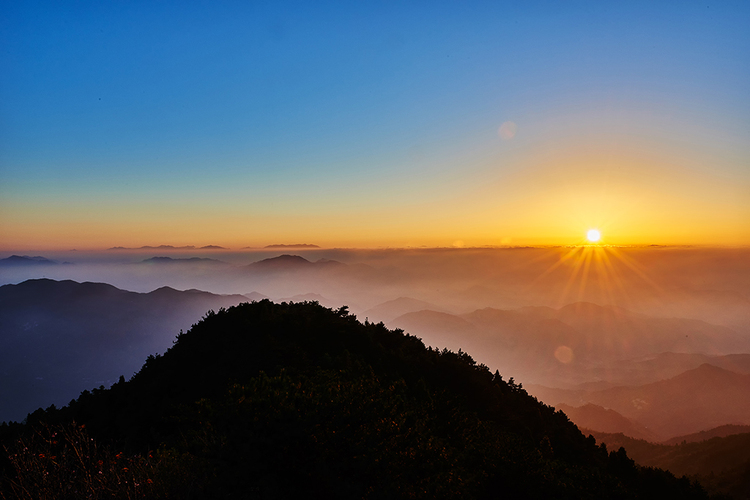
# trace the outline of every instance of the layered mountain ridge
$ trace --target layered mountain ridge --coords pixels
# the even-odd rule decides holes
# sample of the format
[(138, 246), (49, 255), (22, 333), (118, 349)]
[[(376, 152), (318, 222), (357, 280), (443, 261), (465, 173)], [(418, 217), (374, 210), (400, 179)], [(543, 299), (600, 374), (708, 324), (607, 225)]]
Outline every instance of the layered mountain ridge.
[[(529, 396), (521, 386), (478, 364), (466, 353), (427, 349), (418, 338), (388, 329), (382, 324), (360, 323), (343, 308), (331, 310), (314, 303), (274, 304), (266, 300), (213, 311), (174, 342), (164, 355), (149, 356), (143, 368), (129, 381), (122, 379), (107, 390), (86, 391), (64, 408), (41, 410), (29, 415), (27, 425), (1, 426), (0, 439), (15, 452), (0, 464), (13, 481), (1, 483), (10, 492), (18, 484), (34, 485), (35, 474), (59, 476), (66, 471), (66, 447), (77, 443), (65, 428), (75, 421), (102, 445), (122, 450), (112, 461), (127, 453), (140, 469), (122, 468), (118, 477), (139, 483), (141, 497), (153, 497), (176, 492), (196, 498), (288, 498), (300, 496), (354, 498), (496, 498), (499, 494), (512, 498), (686, 498), (708, 498), (700, 486), (661, 470), (638, 468), (623, 450), (610, 453), (582, 434), (563, 414)], [(38, 453), (34, 428), (60, 429), (60, 439), (47, 453)], [(65, 481), (73, 493), (89, 483), (85, 476), (67, 475)], [(166, 446), (179, 460), (137, 454)], [(96, 470), (96, 460), (79, 461), (75, 467)], [(20, 434), (24, 448), (11, 444)], [(100, 468), (102, 478), (115, 473)]]
[(122, 374), (129, 376), (138, 370), (146, 356), (165, 350), (171, 343), (175, 333), (188, 328), (200, 319), (203, 312), (230, 306), (248, 300), (242, 295), (218, 295), (196, 290), (179, 291), (169, 287), (161, 287), (149, 293), (139, 293), (122, 290), (109, 284), (39, 279), (0, 287), (0, 420), (20, 420), (40, 406), (65, 404), (83, 390), (101, 385), (109, 386)]

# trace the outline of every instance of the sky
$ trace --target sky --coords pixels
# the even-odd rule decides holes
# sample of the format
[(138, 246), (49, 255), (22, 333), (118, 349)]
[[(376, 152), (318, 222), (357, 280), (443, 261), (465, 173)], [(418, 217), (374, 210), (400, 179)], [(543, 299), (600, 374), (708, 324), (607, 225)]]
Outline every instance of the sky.
[(232, 248), (308, 242), (326, 247), (566, 245), (582, 243), (589, 228), (599, 228), (605, 245), (750, 245), (750, 3), (746, 2), (177, 2), (21, 2), (3, 2), (0, 20), (0, 250), (58, 250), (150, 245), (219, 245)]

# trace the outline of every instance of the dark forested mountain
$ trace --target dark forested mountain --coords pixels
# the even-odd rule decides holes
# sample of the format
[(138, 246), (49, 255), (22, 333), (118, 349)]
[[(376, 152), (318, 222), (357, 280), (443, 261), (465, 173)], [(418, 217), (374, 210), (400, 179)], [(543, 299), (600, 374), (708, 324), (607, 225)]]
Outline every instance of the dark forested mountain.
[[(621, 308), (584, 303), (576, 303), (557, 309), (546, 307), (526, 307), (515, 310), (486, 308), (460, 315), (424, 310), (405, 314), (388, 323), (419, 335), (429, 345), (476, 352), (480, 361), (526, 381), (535, 381), (526, 388), (546, 403), (557, 406), (560, 402), (574, 408), (574, 422), (600, 431), (621, 432), (634, 437), (661, 440), (726, 424), (750, 424), (750, 354), (718, 354), (734, 351), (750, 350), (749, 339), (728, 328), (709, 324), (702, 321), (674, 318), (655, 318), (633, 313)], [(683, 352), (663, 352), (671, 349)]]
[(657, 444), (628, 437), (621, 434), (610, 434), (591, 431), (598, 442), (606, 443), (609, 448), (623, 448), (627, 450), (628, 455), (641, 465), (666, 469), (677, 475), (687, 475), (698, 478), (710, 492), (728, 495), (732, 498), (744, 500), (750, 498), (750, 433), (733, 434), (696, 441), (688, 441), (692, 436), (687, 436), (678, 443), (670, 444)]
[(138, 370), (147, 355), (163, 351), (171, 344), (177, 331), (188, 328), (200, 319), (202, 312), (237, 304), (246, 300), (243, 296), (222, 296), (196, 290), (180, 291), (165, 287), (146, 294), (125, 291), (103, 283), (85, 283), (39, 279), (0, 287), (0, 420), (19, 420), (40, 406), (65, 404), (85, 389), (114, 383), (121, 374), (128, 377)]
[[(530, 397), (521, 386), (478, 364), (466, 353), (427, 349), (418, 338), (387, 329), (383, 324), (360, 323), (343, 308), (331, 311), (315, 303), (277, 304), (262, 300), (211, 313), (179, 338), (163, 356), (152, 356), (130, 381), (121, 380), (110, 389), (86, 392), (64, 409), (40, 410), (29, 416), (28, 424), (0, 427), (0, 439), (10, 452), (0, 458), (5, 475), (4, 491), (12, 493), (60, 478), (56, 486), (74, 496), (93, 483), (131, 488), (134, 496), (188, 498), (403, 498), (622, 499), (707, 498), (700, 486), (660, 470), (637, 467), (622, 450), (610, 453), (582, 434), (564, 415)], [(83, 460), (72, 452), (84, 446), (92, 459)], [(100, 445), (92, 450), (88, 434)]]

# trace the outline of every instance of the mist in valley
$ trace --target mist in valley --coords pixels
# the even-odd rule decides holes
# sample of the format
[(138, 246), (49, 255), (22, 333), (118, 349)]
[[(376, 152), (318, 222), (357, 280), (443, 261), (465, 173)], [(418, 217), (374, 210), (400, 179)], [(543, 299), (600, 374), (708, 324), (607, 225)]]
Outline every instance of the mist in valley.
[[(161, 249), (52, 252), (27, 256), (48, 259), (3, 259), (0, 264), (0, 306), (4, 363), (0, 385), (3, 391), (2, 420), (19, 420), (39, 406), (63, 405), (84, 390), (113, 384), (121, 375), (127, 379), (142, 366), (146, 356), (165, 352), (181, 329), (185, 332), (209, 310), (267, 298), (275, 302), (316, 301), (331, 309), (345, 306), (362, 321), (381, 322), (420, 337), (427, 346), (467, 352), (477, 361), (520, 383), (546, 404), (567, 406), (587, 428), (659, 441), (728, 424), (750, 425), (750, 408), (744, 403), (750, 384), (750, 249), (734, 248), (664, 247), (590, 247), (503, 248), (317, 249), (301, 248), (230, 250)], [(86, 282), (111, 284), (81, 287)]]

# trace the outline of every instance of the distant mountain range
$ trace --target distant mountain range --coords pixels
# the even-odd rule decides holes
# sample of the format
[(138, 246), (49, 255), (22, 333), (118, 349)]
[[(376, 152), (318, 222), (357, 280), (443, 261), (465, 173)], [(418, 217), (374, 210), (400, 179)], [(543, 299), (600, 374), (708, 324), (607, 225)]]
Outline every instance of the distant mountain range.
[(275, 273), (287, 273), (305, 271), (316, 271), (324, 269), (329, 269), (334, 267), (345, 266), (345, 264), (334, 260), (322, 259), (312, 262), (298, 255), (283, 254), (279, 256), (262, 260), (250, 264), (245, 268), (254, 272)]
[(302, 248), (300, 249), (309, 248), (321, 248), (317, 245), (313, 244), (307, 244), (301, 243), (303, 244), (273, 244), (265, 246), (264, 248), (269, 249), (274, 249), (295, 248)]
[[(750, 354), (718, 354), (730, 352), (750, 352), (750, 341), (729, 328), (694, 320), (675, 318), (653, 318), (618, 308), (585, 303), (574, 303), (559, 309), (544, 307), (526, 307), (515, 310), (486, 308), (459, 315), (431, 310), (408, 312), (388, 322), (388, 326), (400, 328), (423, 339), (428, 345), (475, 353), (476, 359), (524, 381), (524, 387), (544, 402), (564, 409), (577, 424), (600, 431), (624, 433), (629, 436), (657, 441), (726, 424), (750, 424)], [(407, 308), (421, 305), (413, 301), (395, 301)], [(546, 384), (528, 383), (546, 379)]]
[(704, 441), (718, 437), (721, 438), (734, 435), (743, 434), (750, 434), (750, 425), (735, 425), (729, 424), (687, 435), (678, 436), (663, 442), (662, 444), (669, 445), (678, 445), (684, 443), (691, 443)]
[(442, 308), (434, 304), (424, 301), (408, 297), (400, 297), (377, 305), (363, 312), (361, 315), (367, 318), (372, 322), (378, 322), (382, 321), (388, 323), (398, 317), (408, 313), (426, 310), (441, 312), (445, 312)]
[[(542, 401), (555, 406), (561, 404), (577, 407), (591, 404), (613, 410), (632, 421), (642, 424), (660, 441), (674, 437), (694, 433), (726, 424), (750, 425), (750, 375), (736, 373), (708, 364), (703, 364), (697, 368), (682, 373), (672, 378), (640, 386), (624, 386), (595, 391), (555, 389), (532, 385), (527, 385), (528, 390)], [(605, 427), (582, 418), (582, 425), (603, 432)], [(624, 428), (618, 431), (630, 434)]]
[(615, 433), (622, 433), (627, 436), (637, 439), (642, 439), (654, 442), (659, 442), (660, 438), (646, 427), (625, 417), (619, 413), (613, 410), (589, 403), (582, 406), (576, 407), (563, 403), (554, 405), (556, 409), (564, 412), (578, 427), (600, 432)]
[(260, 301), (264, 299), (269, 299), (269, 297), (261, 293), (255, 291), (243, 294), (248, 300), (253, 301)]
[(182, 264), (186, 263), (193, 264), (197, 264), (201, 263), (208, 264), (227, 264), (224, 262), (216, 259), (195, 257), (189, 258), (174, 258), (162, 256), (158, 256), (142, 260), (141, 263), (162, 264)]
[(716, 324), (730, 327), (739, 331), (750, 332), (750, 298), (736, 291), (730, 290), (702, 290), (682, 289), (672, 291), (670, 300), (657, 300), (649, 305), (643, 304), (640, 308), (646, 313), (666, 317), (677, 317), (699, 319), (704, 319)]
[[(577, 303), (561, 308), (529, 307), (513, 310), (487, 308), (464, 314), (450, 314), (434, 304), (404, 296), (359, 312), (361, 320), (382, 321), (422, 338), (427, 345), (474, 353), (476, 359), (523, 383), (533, 394), (549, 404), (567, 404), (581, 424), (601, 431), (618, 430), (632, 436), (662, 439), (726, 424), (745, 424), (750, 411), (739, 405), (737, 413), (711, 397), (722, 393), (727, 401), (738, 399), (748, 384), (732, 377), (750, 374), (750, 354), (712, 355), (696, 352), (660, 352), (672, 349), (696, 350), (742, 350), (742, 339), (730, 329), (695, 320), (652, 318), (619, 308)], [(13, 404), (0, 401), (0, 419), (18, 419), (43, 401), (40, 397), (23, 402), (24, 394), (47, 394), (49, 402), (61, 403), (88, 385), (106, 385), (136, 370), (143, 357), (168, 345), (178, 331), (189, 326), (208, 310), (268, 297), (255, 291), (246, 295), (221, 296), (195, 290), (181, 291), (164, 288), (145, 294), (127, 292), (105, 284), (34, 280), (0, 288), (0, 388)], [(264, 276), (289, 273), (317, 284), (350, 267), (340, 262), (323, 259), (313, 262), (297, 255), (283, 254), (230, 271), (245, 270), (262, 278), (247, 283), (263, 283)], [(340, 297), (314, 293), (285, 295), (277, 290), (272, 298), (288, 302), (316, 301), (335, 310), (345, 304)], [(156, 257), (144, 260), (143, 265), (220, 264), (213, 259)], [(671, 422), (672, 409), (659, 406), (662, 400), (689, 414), (678, 422)], [(633, 410), (634, 399), (656, 400), (646, 406), (660, 411)], [(704, 372), (679, 386), (680, 376), (700, 367)], [(684, 394), (701, 395), (703, 390), (711, 404), (692, 401)], [(688, 386), (716, 379), (710, 387)], [(24, 408), (12, 414), (2, 412), (15, 406)], [(672, 385), (649, 386), (668, 379)], [(714, 366), (721, 374), (712, 378)], [(693, 412), (695, 404), (705, 407)], [(17, 388), (9, 381), (21, 381)], [(603, 424), (593, 425), (590, 418)]]
[(217, 295), (196, 290), (180, 291), (165, 287), (146, 293), (128, 292), (103, 283), (85, 283), (39, 279), (0, 287), (0, 420), (19, 420), (41, 405), (64, 404), (84, 390), (101, 385), (109, 386), (121, 375), (129, 377), (139, 369), (145, 357), (168, 348), (181, 329), (187, 329), (208, 311), (231, 306), (248, 300), (242, 295)]
[[(574, 303), (559, 309), (544, 307), (525, 307), (514, 310), (487, 308), (459, 315), (430, 310), (410, 312), (387, 322), (389, 326), (401, 328), (421, 337), (427, 344), (478, 353), (479, 360), (491, 366), (496, 366), (524, 380), (561, 386), (597, 380), (617, 382), (634, 375), (633, 359), (649, 360), (664, 352), (709, 355), (750, 352), (750, 339), (727, 327), (714, 325), (698, 320), (675, 318), (655, 318), (633, 313), (621, 308), (584, 303)], [(648, 372), (659, 368), (655, 365), (639, 364), (642, 377), (649, 377)], [(667, 374), (673, 375), (685, 370), (678, 370)]]
[(51, 265), (57, 265), (58, 262), (39, 256), (29, 257), (31, 256), (25, 256), (13, 255), (8, 258), (0, 259), (0, 267), (13, 267), (28, 266)]
[(257, 269), (268, 270), (282, 270), (286, 271), (290, 270), (307, 269), (313, 266), (312, 262), (302, 257), (297, 255), (284, 254), (279, 256), (265, 259), (251, 263), (248, 267), (255, 270)]
[(160, 245), (158, 246), (145, 246), (133, 248), (118, 246), (107, 249), (110, 250), (196, 250), (194, 249), (203, 250), (224, 250), (227, 248), (221, 246), (213, 245), (209, 245), (200, 247), (196, 247), (191, 245), (184, 246), (180, 246), (176, 247), (171, 245)]

